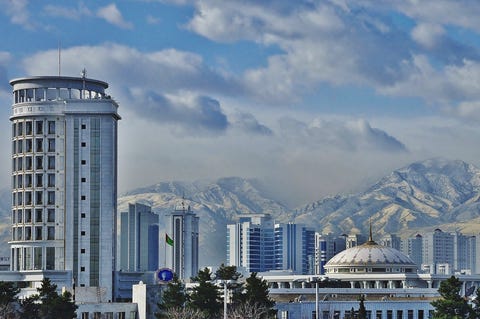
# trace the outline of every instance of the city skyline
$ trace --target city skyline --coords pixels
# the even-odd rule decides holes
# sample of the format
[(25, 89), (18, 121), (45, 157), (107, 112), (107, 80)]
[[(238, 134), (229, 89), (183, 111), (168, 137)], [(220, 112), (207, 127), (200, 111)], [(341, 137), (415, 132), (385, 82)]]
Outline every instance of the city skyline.
[[(330, 194), (354, 191), (387, 172), (417, 160), (440, 156), (467, 161), (480, 166), (479, 151), (476, 145), (480, 132), (474, 121), (479, 118), (479, 24), (476, 19), (480, 5), (470, 1), (426, 1), (421, 4), (411, 1), (392, 4), (386, 1), (333, 1), (315, 2), (267, 1), (260, 4), (254, 1), (232, 1), (220, 4), (214, 1), (180, 1), (58, 2), (0, 1), (5, 9), (0, 15), (0, 26), (4, 34), (0, 49), (0, 101), (3, 105), (3, 119), (9, 117), (12, 97), (8, 79), (34, 75), (78, 76), (84, 67), (89, 78), (102, 79), (110, 84), (109, 94), (120, 104), (122, 120), (119, 127), (119, 192), (167, 180), (211, 179), (226, 176), (259, 177), (277, 186), (275, 190), (288, 201), (299, 204)], [(0, 156), (0, 179), (9, 184), (9, 155)], [(8, 147), (9, 140), (7, 135), (0, 140), (0, 146)], [(6, 131), (10, 125), (6, 119), (0, 125)]]

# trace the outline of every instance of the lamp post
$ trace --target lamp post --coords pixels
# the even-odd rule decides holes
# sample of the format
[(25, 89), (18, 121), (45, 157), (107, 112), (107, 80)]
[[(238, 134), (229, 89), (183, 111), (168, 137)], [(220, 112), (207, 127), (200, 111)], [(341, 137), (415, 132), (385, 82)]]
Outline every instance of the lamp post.
[(321, 281), (321, 278), (317, 277), (309, 277), (308, 280), (308, 282), (313, 283), (315, 283), (315, 319), (319, 319), (320, 318), (319, 313), (319, 281)]

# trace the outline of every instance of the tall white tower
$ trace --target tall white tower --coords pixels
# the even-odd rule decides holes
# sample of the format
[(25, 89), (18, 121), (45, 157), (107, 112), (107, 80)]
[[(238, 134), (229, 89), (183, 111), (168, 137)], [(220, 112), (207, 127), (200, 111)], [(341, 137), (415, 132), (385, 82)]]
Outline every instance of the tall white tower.
[(173, 241), (172, 245), (168, 244), (166, 246), (166, 265), (173, 270), (176, 275), (182, 280), (188, 281), (192, 276), (196, 276), (198, 272), (198, 260), (199, 218), (192, 211), (190, 206), (186, 207), (184, 201), (180, 206), (176, 207), (172, 213), (168, 217), (167, 234)]
[(11, 270), (27, 273), (40, 270), (44, 277), (64, 275), (66, 288), (74, 282), (77, 287), (103, 287), (111, 300), (113, 272), (115, 265), (117, 182), (117, 122), (120, 118), (117, 112), (118, 104), (105, 93), (108, 83), (87, 78), (83, 77), (45, 76), (22, 78), (9, 81), (13, 88), (12, 143), (12, 213)]

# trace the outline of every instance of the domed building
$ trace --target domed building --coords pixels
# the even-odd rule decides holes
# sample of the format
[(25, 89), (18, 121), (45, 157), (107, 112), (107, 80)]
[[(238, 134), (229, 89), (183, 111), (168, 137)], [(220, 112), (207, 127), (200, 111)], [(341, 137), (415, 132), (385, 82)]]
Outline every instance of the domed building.
[(344, 281), (349, 281), (351, 288), (387, 288), (391, 289), (398, 288), (407, 288), (409, 280), (417, 279), (417, 266), (408, 256), (393, 248), (380, 245), (373, 241), (371, 233), (370, 234), (369, 240), (364, 244), (347, 249), (339, 253), (329, 260), (325, 266), (325, 273), (329, 278)]

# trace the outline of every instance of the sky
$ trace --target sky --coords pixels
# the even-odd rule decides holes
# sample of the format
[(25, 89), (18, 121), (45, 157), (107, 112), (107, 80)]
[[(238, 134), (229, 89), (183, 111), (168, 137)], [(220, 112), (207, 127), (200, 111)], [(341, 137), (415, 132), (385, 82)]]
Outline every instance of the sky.
[[(416, 161), (437, 157), (462, 160), (480, 167), (480, 128), (477, 123), (480, 117), (480, 3), (476, 0), (295, 0), (192, 0), (58, 1), (0, 0), (0, 105), (0, 126), (6, 134), (0, 135), (0, 148), (10, 151), (11, 79), (26, 76), (49, 75), (80, 76), (81, 70), (86, 69), (87, 77), (109, 82), (108, 93), (119, 103), (119, 192), (164, 181), (213, 180), (220, 177), (235, 176), (262, 179), (284, 203), (294, 206), (335, 194), (357, 192), (391, 171)], [(0, 181), (9, 186), (10, 152), (0, 153)]]

